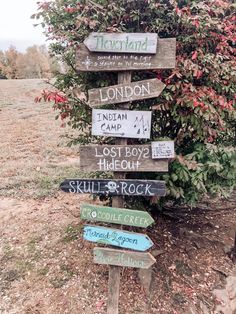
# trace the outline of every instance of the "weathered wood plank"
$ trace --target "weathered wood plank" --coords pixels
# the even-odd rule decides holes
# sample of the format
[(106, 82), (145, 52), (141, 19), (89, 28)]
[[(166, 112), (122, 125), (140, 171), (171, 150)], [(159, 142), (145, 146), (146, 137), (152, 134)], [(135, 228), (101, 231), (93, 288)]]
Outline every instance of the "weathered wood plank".
[(148, 80), (144, 80), (130, 83), (131, 84), (123, 84), (115, 85), (103, 88), (92, 89), (88, 91), (89, 97), (89, 105), (92, 107), (100, 106), (104, 105), (121, 103), (126, 102), (138, 100), (151, 98), (158, 97), (161, 93), (166, 85), (157, 79), (152, 79)]
[(84, 44), (80, 44), (77, 49), (76, 63), (76, 67), (78, 71), (92, 71), (96, 72), (107, 71), (125, 71), (129, 70), (162, 69), (166, 69), (175, 68), (176, 58), (176, 38), (169, 38), (167, 39), (158, 39), (157, 44), (157, 49), (156, 54), (152, 55), (138, 54), (122, 54), (112, 53), (90, 52)]
[(130, 172), (168, 172), (168, 160), (156, 160), (152, 159), (151, 146), (152, 145), (92, 145), (90, 146), (80, 146), (80, 169), (85, 172), (94, 171), (107, 171)]
[(132, 179), (128, 180), (104, 179), (65, 179), (60, 185), (60, 189), (64, 191), (69, 193), (90, 194), (95, 194), (111, 196), (118, 195), (127, 195), (134, 196), (132, 195), (147, 196), (152, 196), (156, 195), (160, 196), (164, 196), (166, 192), (165, 181), (151, 180), (138, 180)]
[(174, 158), (175, 156), (174, 141), (156, 141), (151, 143), (152, 151), (152, 158), (155, 159), (163, 159), (168, 158), (166, 159)]
[(119, 266), (137, 268), (142, 268), (147, 269), (153, 265), (156, 261), (154, 257), (149, 253), (145, 253), (133, 252), (122, 250), (118, 250), (107, 248), (101, 248), (95, 247), (94, 250), (94, 262), (100, 264), (116, 265)]
[(93, 242), (125, 248), (131, 249), (139, 251), (145, 251), (152, 247), (153, 243), (151, 239), (146, 235), (139, 233), (130, 232), (122, 230), (105, 227), (85, 225), (83, 229), (83, 235), (84, 239), (88, 241)]
[(112, 110), (96, 109), (92, 109), (92, 135), (103, 136), (121, 137), (128, 138), (139, 138), (148, 139), (150, 138), (151, 122), (151, 111), (141, 111), (119, 110)]
[(89, 50), (95, 52), (105, 52), (128, 53), (135, 53), (152, 54), (156, 54), (157, 44), (157, 33), (101, 33), (93, 32), (85, 39), (84, 43)]
[(141, 227), (145, 228), (152, 224), (154, 221), (148, 212), (123, 208), (119, 208), (104, 206), (95, 205), (87, 204), (81, 204), (80, 209), (80, 215), (81, 219), (111, 223), (132, 226)]

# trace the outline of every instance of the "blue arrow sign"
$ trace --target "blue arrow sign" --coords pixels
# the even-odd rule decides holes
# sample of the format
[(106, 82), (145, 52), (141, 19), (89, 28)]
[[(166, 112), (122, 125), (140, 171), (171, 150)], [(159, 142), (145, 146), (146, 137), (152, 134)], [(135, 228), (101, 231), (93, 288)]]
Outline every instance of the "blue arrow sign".
[(153, 242), (151, 240), (147, 235), (138, 233), (134, 233), (117, 229), (115, 229), (88, 225), (84, 226), (84, 231), (83, 235), (85, 239), (89, 241), (94, 242), (110, 245), (141, 251), (145, 251), (149, 249), (149, 248), (153, 246)]

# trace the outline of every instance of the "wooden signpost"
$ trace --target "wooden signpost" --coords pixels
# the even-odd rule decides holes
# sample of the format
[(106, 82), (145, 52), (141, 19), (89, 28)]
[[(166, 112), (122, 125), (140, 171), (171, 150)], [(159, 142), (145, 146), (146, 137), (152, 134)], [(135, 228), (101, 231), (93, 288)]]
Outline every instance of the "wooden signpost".
[(110, 196), (119, 195), (126, 195), (153, 196), (155, 195), (160, 196), (164, 196), (166, 193), (165, 181), (149, 180), (136, 180), (132, 179), (130, 180), (122, 179), (124, 180), (102, 179), (65, 179), (60, 185), (61, 190), (65, 192), (72, 193), (79, 193), (84, 194), (84, 193), (104, 195)]
[(151, 122), (151, 111), (139, 111), (117, 110), (113, 110), (93, 109), (92, 114), (92, 135), (104, 136), (138, 138), (150, 138)]
[(157, 47), (157, 34), (153, 33), (99, 33), (94, 32), (89, 34), (89, 36), (85, 39), (84, 43), (89, 50), (95, 52), (106, 52), (127, 53), (142, 53), (155, 54)]
[(84, 231), (83, 236), (85, 240), (89, 241), (109, 245), (117, 246), (134, 250), (141, 251), (145, 251), (149, 249), (149, 248), (153, 246), (153, 242), (151, 240), (147, 235), (143, 234), (125, 231), (117, 229), (87, 225), (85, 225), (83, 231)]
[(152, 158), (155, 159), (173, 158), (175, 157), (174, 142), (175, 141), (157, 141), (151, 143), (152, 151)]
[(146, 228), (154, 222), (153, 218), (145, 211), (141, 211), (123, 208), (118, 208), (112, 207), (102, 206), (87, 204), (81, 204), (80, 211), (81, 219), (111, 223), (132, 226), (141, 227)]
[[(91, 193), (112, 195), (112, 207), (85, 205), (81, 206), (81, 218), (93, 221), (99, 221), (117, 224), (141, 227), (147, 226), (153, 222), (152, 217), (147, 213), (124, 208), (123, 197), (118, 195), (139, 195), (148, 196), (165, 194), (164, 184), (159, 181), (125, 180), (126, 173), (143, 171), (158, 172), (168, 172), (168, 161), (174, 154), (174, 149), (171, 143), (163, 142), (156, 142), (151, 145), (127, 145), (127, 138), (150, 139), (151, 121), (151, 111), (129, 111), (129, 105), (131, 101), (156, 97), (163, 91), (164, 84), (155, 79), (131, 83), (131, 70), (171, 69), (175, 67), (176, 59), (176, 38), (160, 39), (157, 34), (143, 33), (91, 33), (84, 43), (78, 46), (76, 67), (78, 71), (96, 72), (105, 71), (118, 71), (118, 85), (89, 90), (89, 103), (91, 107), (113, 104), (117, 104), (118, 110), (108, 110), (92, 109), (92, 135), (115, 137), (115, 145), (93, 146), (80, 146), (80, 162), (82, 171), (114, 171), (114, 180), (67, 179), (61, 185), (62, 190), (72, 193)], [(150, 268), (156, 261), (150, 253), (133, 252), (107, 248), (96, 248), (94, 250), (94, 263), (109, 265), (107, 314), (118, 314), (118, 308), (120, 277), (120, 266), (143, 268)], [(146, 235), (117, 229), (93, 226), (84, 226), (84, 238), (90, 241), (112, 245), (139, 251), (145, 251), (154, 244)]]
[(151, 145), (92, 145), (90, 146), (80, 146), (79, 150), (80, 154), (80, 169), (85, 172), (94, 171), (107, 171), (130, 172), (168, 172), (168, 160), (156, 160), (152, 159)]
[(104, 264), (120, 266), (124, 267), (141, 268), (147, 269), (151, 267), (156, 261), (154, 257), (149, 253), (130, 252), (130, 251), (121, 250), (106, 248), (101, 248), (95, 247), (94, 250), (94, 262), (100, 264)]
[(133, 82), (129, 84), (121, 84), (102, 88), (92, 89), (88, 91), (89, 95), (89, 105), (92, 107), (100, 106), (104, 105), (121, 103), (125, 102), (138, 100), (151, 98), (159, 96), (165, 87), (164, 83), (157, 79), (152, 79), (146, 80), (141, 81)]
[(120, 71), (135, 70), (168, 69), (175, 67), (176, 59), (176, 39), (174, 38), (162, 39), (158, 38), (157, 45), (156, 54), (150, 55), (146, 54), (128, 53), (130, 54), (118, 53), (96, 52), (90, 52), (84, 44), (80, 44), (77, 49), (77, 60), (76, 67), (78, 71), (91, 71), (95, 72), (106, 71)]

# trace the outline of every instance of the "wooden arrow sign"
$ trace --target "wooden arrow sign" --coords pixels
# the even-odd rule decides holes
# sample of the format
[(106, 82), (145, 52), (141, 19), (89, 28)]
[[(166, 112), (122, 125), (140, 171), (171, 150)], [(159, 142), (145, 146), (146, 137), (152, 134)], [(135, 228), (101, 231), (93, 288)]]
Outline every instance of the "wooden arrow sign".
[(151, 98), (159, 96), (165, 87), (164, 83), (157, 79), (149, 79), (151, 80), (146, 80), (134, 82), (133, 83), (116, 85), (103, 88), (94, 89), (88, 90), (89, 96), (89, 104), (91, 107), (127, 102), (131, 101)]
[(145, 251), (149, 249), (149, 248), (153, 246), (153, 242), (151, 240), (147, 235), (138, 233), (134, 233), (117, 229), (108, 228), (104, 227), (100, 227), (87, 225), (88, 226), (84, 226), (83, 232), (83, 236), (85, 240), (89, 241), (103, 244), (116, 246), (135, 250), (140, 251)]
[(156, 54), (152, 55), (132, 53), (128, 54), (115, 53), (95, 52), (90, 52), (84, 44), (80, 44), (77, 49), (76, 63), (76, 67), (78, 71), (92, 71), (96, 72), (105, 71), (125, 71), (129, 70), (162, 69), (166, 69), (175, 68), (176, 58), (176, 38), (160, 39), (158, 37), (157, 43), (157, 47)]
[(118, 195), (127, 195), (134, 196), (132, 195), (147, 196), (152, 196), (156, 195), (160, 196), (164, 196), (166, 192), (165, 181), (149, 180), (128, 180), (98, 179), (66, 179), (60, 184), (60, 188), (65, 192), (74, 193), (82, 193), (105, 195), (111, 196)]
[(103, 206), (87, 204), (82, 204), (80, 207), (80, 215), (81, 219), (96, 221), (106, 222), (110, 223), (126, 225), (140, 227), (147, 227), (154, 222), (153, 218), (150, 216), (148, 212), (144, 211), (133, 210), (124, 208), (119, 208)]
[(92, 109), (92, 135), (105, 136), (119, 137), (128, 138), (139, 138), (148, 139), (150, 138), (151, 122), (151, 111), (141, 111), (119, 110), (114, 110)]
[(131, 172), (168, 172), (168, 160), (157, 160), (152, 159), (151, 145), (93, 145), (89, 146), (79, 146), (80, 156), (80, 167), (81, 171), (87, 172), (96, 171), (108, 171)]
[(127, 53), (135, 53), (154, 54), (156, 53), (157, 45), (157, 34), (153, 33), (98, 33), (94, 32), (89, 34), (89, 37), (85, 39), (84, 43), (89, 50), (95, 52), (106, 52)]
[(130, 252), (130, 251), (121, 250), (106, 248), (101, 248), (95, 247), (94, 250), (94, 262), (98, 264), (100, 264), (113, 265), (126, 267), (141, 268), (147, 269), (151, 267), (156, 261), (154, 257), (149, 253)]

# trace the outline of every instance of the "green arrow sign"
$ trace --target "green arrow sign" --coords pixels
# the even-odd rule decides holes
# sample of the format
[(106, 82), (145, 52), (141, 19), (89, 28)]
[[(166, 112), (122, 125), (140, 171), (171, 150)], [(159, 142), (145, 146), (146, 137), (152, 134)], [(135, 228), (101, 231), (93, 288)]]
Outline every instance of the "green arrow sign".
[(122, 208), (118, 208), (86, 204), (82, 204), (80, 211), (81, 215), (81, 219), (84, 219), (94, 221), (99, 221), (125, 225), (141, 227), (147, 227), (154, 222), (153, 218), (145, 211), (141, 211)]

